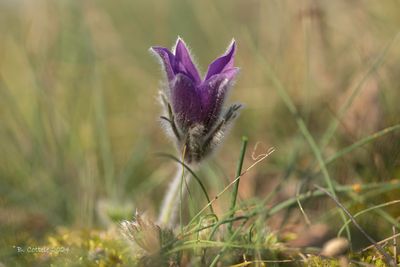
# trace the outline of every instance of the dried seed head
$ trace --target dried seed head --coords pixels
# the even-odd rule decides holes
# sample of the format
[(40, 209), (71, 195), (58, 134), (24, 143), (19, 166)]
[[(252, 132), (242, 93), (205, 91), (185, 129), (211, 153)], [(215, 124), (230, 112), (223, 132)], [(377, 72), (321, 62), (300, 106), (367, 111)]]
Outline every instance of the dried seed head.
[(136, 213), (134, 220), (130, 221), (123, 221), (121, 224), (121, 231), (124, 236), (130, 241), (136, 244), (148, 253), (151, 254), (157, 253), (161, 247), (161, 232), (160, 228), (151, 221), (145, 218), (137, 212)]
[(214, 216), (208, 216), (210, 217), (203, 218), (201, 221), (200, 228), (205, 228), (201, 230), (200, 230), (198, 234), (198, 238), (201, 240), (207, 240), (209, 239), (213, 229), (212, 228), (211, 226), (215, 223), (216, 223), (218, 219)]

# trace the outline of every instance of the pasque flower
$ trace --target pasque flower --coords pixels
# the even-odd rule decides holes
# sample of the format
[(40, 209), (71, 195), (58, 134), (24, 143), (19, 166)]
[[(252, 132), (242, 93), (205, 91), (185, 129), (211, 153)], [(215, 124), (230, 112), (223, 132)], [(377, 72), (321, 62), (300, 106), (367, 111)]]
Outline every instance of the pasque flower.
[(152, 49), (160, 59), (166, 75), (167, 83), (166, 87), (161, 92), (161, 96), (167, 115), (160, 117), (166, 121), (174, 136), (179, 149), (184, 152), (186, 163), (198, 162), (210, 153), (222, 139), (227, 128), (237, 115), (241, 105), (237, 104), (231, 105), (228, 109), (224, 110), (223, 108), (226, 97), (239, 70), (234, 64), (234, 59), (236, 48), (236, 44), (233, 40), (226, 53), (211, 63), (203, 80), (202, 79), (183, 40), (178, 38), (173, 51), (163, 47), (152, 47)]

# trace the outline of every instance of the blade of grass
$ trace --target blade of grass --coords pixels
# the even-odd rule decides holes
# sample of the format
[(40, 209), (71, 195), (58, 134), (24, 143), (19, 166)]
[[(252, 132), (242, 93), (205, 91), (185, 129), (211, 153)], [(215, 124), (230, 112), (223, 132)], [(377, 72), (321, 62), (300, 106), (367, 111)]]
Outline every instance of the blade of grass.
[[(210, 265), (210, 267), (214, 267), (215, 266), (222, 255), (228, 247), (228, 246), (225, 245), (220, 251), (214, 259)], [(230, 238), (228, 242), (229, 245), (236, 237), (247, 221), (246, 219), (233, 233)]]
[(301, 260), (295, 259), (297, 260), (291, 259), (287, 259), (289, 260), (255, 260), (245, 261), (245, 262), (233, 265), (228, 266), (231, 267), (243, 267), (251, 265), (252, 266), (259, 266), (255, 264), (261, 264), (261, 266), (266, 266), (267, 263), (285, 263), (298, 262)]
[[(8, 110), (10, 110), (9, 114), (12, 115), (12, 120), (18, 128), (18, 130), (19, 130), (27, 136), (31, 136), (32, 135), (31, 130), (26, 119), (23, 114), (21, 110), (17, 104), (17, 100), (11, 93), (10, 89), (0, 73), (0, 88), (1, 100), (2, 106), (6, 106)], [(16, 145), (21, 146), (17, 141), (16, 140)]]
[(397, 258), (397, 236), (396, 229), (393, 225), (392, 229), (393, 233), (393, 242), (392, 240), (393, 244), (393, 252), (394, 258), (396, 262), (395, 261), (396, 265), (398, 263)]
[(396, 267), (395, 261), (393, 259), (371, 236), (367, 234), (364, 230), (356, 221), (352, 215), (339, 201), (333, 194), (329, 192), (324, 188), (321, 187), (317, 185), (313, 185), (315, 187), (327, 195), (334, 201), (336, 205), (342, 209), (347, 215), (356, 227), (375, 247), (381, 254), (384, 258), (384, 260), (387, 264), (391, 266)]
[[(248, 139), (245, 135), (242, 138), (242, 145), (240, 153), (239, 161), (237, 166), (236, 177), (240, 177), (241, 171), (242, 173), (242, 168), (246, 150)], [(231, 204), (230, 209), (231, 213), (231, 217), (234, 217), (236, 204), (237, 197), (240, 179), (236, 179), (238, 180), (235, 182), (231, 197)], [(231, 222), (228, 226), (228, 230), (232, 235), (232, 224)]]
[(339, 151), (330, 157), (325, 160), (325, 164), (327, 165), (331, 163), (345, 155), (351, 152), (357, 148), (373, 141), (378, 138), (396, 130), (400, 130), (400, 124), (396, 124), (396, 125), (391, 126), (370, 135), (366, 137)]
[[(301, 201), (306, 200), (312, 198), (320, 197), (324, 195), (324, 193), (320, 191), (311, 191), (297, 195), (270, 208), (267, 212), (268, 217), (270, 217), (277, 213), (281, 211), (297, 204), (297, 201)], [(393, 182), (387, 182), (383, 183), (373, 183), (361, 185), (361, 190), (374, 190), (372, 193), (374, 193), (377, 191), (373, 189), (379, 188), (382, 190), (377, 194), (381, 194), (385, 192), (396, 190), (400, 188), (400, 183), (393, 185)], [(251, 212), (231, 219), (223, 220), (217, 223), (219, 225), (209, 226), (210, 227), (217, 227), (222, 224), (224, 224), (231, 221), (235, 221), (245, 219), (249, 219), (260, 214), (261, 207), (264, 209), (265, 205), (263, 201)], [(345, 193), (350, 192), (354, 190), (354, 185), (339, 186), (335, 189), (339, 193)], [(370, 196), (375, 197), (375, 194)]]
[[(358, 212), (352, 216), (355, 218), (365, 213), (367, 213), (376, 209), (380, 209), (380, 208), (396, 204), (400, 203), (400, 200), (396, 200), (388, 202), (382, 204), (376, 205), (373, 206)], [(339, 230), (337, 234), (338, 237), (340, 237), (345, 227), (345, 225), (343, 225)], [(350, 218), (345, 224), (349, 225), (351, 222)]]
[[(346, 205), (344, 206), (351, 207), (351, 205), (360, 204), (366, 205), (368, 206), (370, 202), (369, 199), (373, 199), (377, 196), (381, 195), (389, 191), (395, 190), (395, 189), (399, 188), (399, 184), (395, 185), (392, 181), (379, 187), (373, 188), (371, 191), (363, 193), (360, 197), (358, 193), (357, 195), (354, 190), (348, 191), (346, 193), (351, 200), (344, 204)], [(400, 224), (395, 218), (385, 211), (381, 209), (372, 210), (383, 219), (387, 221), (388, 223), (393, 225), (400, 229)], [(329, 220), (330, 217), (336, 216), (334, 212), (328, 211), (324, 214), (324, 220)], [(360, 191), (364, 191), (366, 189), (360, 189)]]
[[(355, 202), (360, 203), (365, 205), (370, 206), (370, 201), (366, 200), (368, 199), (366, 198), (373, 199), (373, 196), (378, 196), (386, 192), (385, 188), (377, 188), (377, 189), (367, 193), (360, 196), (354, 192), (350, 191), (346, 194)], [(400, 229), (400, 222), (386, 211), (382, 209), (374, 209), (373, 212), (383, 219), (389, 224), (391, 224), (395, 226), (399, 229)]]
[[(324, 195), (322, 194), (324, 193), (317, 191), (308, 191), (308, 192), (301, 194), (296, 197), (291, 198), (279, 203), (273, 207), (269, 210), (269, 215), (271, 216), (277, 213), (282, 210), (287, 208), (293, 205), (297, 204), (297, 200), (301, 200), (300, 201), (308, 199), (312, 197), (316, 197)], [(393, 185), (393, 183), (391, 182), (388, 182), (384, 183), (373, 183), (369, 184), (361, 185), (361, 190), (369, 190), (378, 188), (385, 189), (388, 191), (396, 190), (396, 189), (400, 188), (400, 183)], [(340, 185), (336, 187), (336, 191), (339, 192), (345, 192), (352, 191), (354, 190), (353, 185), (347, 186), (340, 186)]]
[[(212, 224), (199, 228), (192, 229), (194, 228), (189, 229), (183, 234), (178, 235), (178, 239), (170, 242), (164, 245), (163, 247), (167, 247), (180, 240), (195, 233), (195, 232), (204, 230), (212, 227), (210, 238), (219, 226), (225, 224), (235, 221), (242, 220), (248, 220), (258, 215), (265, 210), (265, 205), (264, 201), (260, 201), (260, 203), (250, 212), (244, 215), (232, 218), (224, 219), (213, 224)], [(312, 190), (293, 197), (281, 202), (267, 210), (267, 216), (264, 218), (266, 219), (287, 208), (296, 205), (298, 200), (303, 201), (315, 197), (320, 197), (326, 194), (321, 191), (316, 191)], [(372, 183), (361, 185), (360, 190), (373, 190), (379, 187), (381, 190), (385, 189), (385, 192), (396, 190), (400, 188), (400, 183), (394, 184), (391, 182), (386, 182), (382, 183)], [(354, 190), (354, 185), (338, 185), (335, 190), (339, 193), (345, 193)], [(188, 226), (193, 225), (189, 223)], [(380, 194), (384, 192), (379, 192)], [(192, 222), (194, 221), (192, 218)], [(374, 195), (370, 196), (373, 197)]]
[[(218, 248), (235, 248), (239, 249), (244, 248), (254, 248), (254, 246), (239, 244), (235, 244), (231, 242), (214, 241), (204, 240), (200, 240), (194, 239), (196, 240), (191, 240), (183, 242), (183, 244), (179, 246), (177, 246), (170, 250), (165, 254), (170, 255), (177, 252), (189, 249), (198, 248), (213, 248), (211, 247)], [(240, 228), (239, 231), (237, 232), (240, 232)], [(237, 229), (235, 232), (236, 233)]]
[[(278, 204), (267, 210), (266, 215), (264, 221), (269, 217), (277, 213), (282, 210), (286, 209), (297, 204), (297, 201), (302, 200), (300, 201), (309, 199), (313, 197), (320, 197), (324, 195), (324, 193), (319, 191), (308, 191), (308, 192), (298, 195), (285, 201)], [(208, 228), (212, 227), (213, 228), (210, 235), (210, 240), (214, 233), (219, 226), (232, 222), (245, 219), (249, 219), (255, 216), (260, 215), (260, 210), (265, 210), (265, 204), (262, 200), (250, 213), (239, 216), (233, 218), (229, 218), (230, 212), (222, 216), (222, 218), (227, 218), (206, 227), (203, 227), (199, 229), (195, 229), (195, 231), (201, 231)], [(373, 183), (369, 184), (361, 185), (361, 190), (373, 190), (377, 188), (387, 191), (392, 191), (400, 188), (400, 183), (394, 186), (392, 182), (387, 182), (385, 183)], [(354, 190), (354, 185), (348, 185), (346, 186), (337, 186), (337, 192), (342, 193), (350, 192)], [(191, 231), (185, 233), (185, 235), (189, 235), (193, 233), (193, 230), (189, 230)], [(242, 209), (241, 207), (238, 207), (237, 210)], [(384, 193), (380, 191), (379, 194)], [(375, 194), (370, 196), (373, 197)]]
[(355, 87), (352, 93), (339, 110), (337, 115), (332, 120), (322, 138), (320, 144), (321, 149), (326, 146), (334, 135), (336, 130), (339, 125), (342, 118), (350, 107), (353, 101), (358, 94), (362, 88), (362, 86), (369, 76), (381, 65), (389, 50), (395, 42), (398, 37), (400, 33), (397, 33), (393, 39), (388, 42), (381, 53), (377, 57), (356, 86)]
[(309, 226), (311, 225), (311, 221), (310, 220), (305, 212), (300, 200), (299, 200), (298, 196), (300, 195), (301, 189), (301, 188), (303, 184), (300, 184), (297, 189), (296, 192), (297, 203), (302, 214), (307, 225)]
[(114, 180), (115, 175), (114, 170), (114, 162), (111, 147), (110, 139), (106, 122), (106, 113), (104, 99), (104, 95), (103, 86), (100, 79), (101, 75), (99, 70), (96, 68), (93, 74), (93, 89), (94, 111), (94, 123), (97, 135), (97, 140), (99, 148), (101, 161), (102, 162), (104, 179), (105, 179), (105, 189), (108, 194), (108, 197), (117, 198), (115, 185)]
[[(321, 170), (326, 183), (331, 193), (336, 197), (335, 188), (326, 166), (325, 162), (323, 158), (322, 153), (315, 140), (312, 136), (306, 125), (304, 121), (299, 114), (297, 109), (291, 99), (286, 90), (271, 68), (269, 63), (261, 56), (259, 57), (263, 64), (259, 64), (264, 67), (264, 70), (273, 83), (280, 96), (288, 109), (292, 114), (304, 138), (305, 138), (313, 152), (313, 153), (316, 158)], [(346, 220), (345, 214), (340, 209), (339, 213), (344, 223)], [(350, 230), (347, 226), (346, 230), (348, 239), (351, 240)]]
[(204, 211), (208, 208), (208, 206), (212, 205), (212, 203), (219, 199), (230, 187), (236, 183), (236, 181), (242, 177), (249, 171), (259, 163), (265, 159), (272, 154), (275, 150), (274, 148), (270, 148), (264, 155), (252, 164), (244, 171), (230, 183), (220, 192), (213, 198), (209, 204), (208, 204), (194, 216), (191, 220), (188, 225), (190, 225), (199, 218)]

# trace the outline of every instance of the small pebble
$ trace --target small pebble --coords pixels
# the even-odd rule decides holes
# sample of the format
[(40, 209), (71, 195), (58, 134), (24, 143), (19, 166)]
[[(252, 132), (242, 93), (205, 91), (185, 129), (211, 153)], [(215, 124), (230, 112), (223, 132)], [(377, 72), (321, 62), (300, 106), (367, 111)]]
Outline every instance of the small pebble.
[(342, 255), (347, 252), (349, 247), (349, 243), (347, 239), (345, 238), (339, 237), (341, 238), (336, 238), (332, 239), (325, 243), (322, 249), (321, 255), (323, 256), (330, 257), (334, 257)]

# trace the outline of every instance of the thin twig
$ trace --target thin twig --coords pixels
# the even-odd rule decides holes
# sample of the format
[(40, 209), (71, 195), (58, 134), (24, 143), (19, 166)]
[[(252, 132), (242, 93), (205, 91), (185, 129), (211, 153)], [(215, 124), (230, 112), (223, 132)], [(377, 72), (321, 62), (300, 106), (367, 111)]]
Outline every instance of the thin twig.
[(395, 261), (396, 266), (398, 262), (397, 261), (397, 243), (396, 228), (395, 226), (392, 226), (393, 236), (392, 235), (393, 241), (393, 253)]
[(255, 166), (262, 161), (272, 154), (275, 150), (275, 148), (271, 147), (264, 156), (255, 162), (251, 165), (243, 172), (230, 183), (219, 193), (205, 206), (199, 211), (197, 215), (194, 216), (191, 220), (188, 225), (189, 225), (193, 222), (210, 206), (233, 185), (235, 184), (237, 180), (238, 180), (243, 176)]
[[(391, 239), (395, 240), (399, 235), (400, 237), (400, 233), (398, 233), (394, 235), (380, 241), (376, 243), (381, 244), (382, 244), (386, 242), (391, 240)], [(374, 248), (374, 245), (371, 245), (367, 247), (363, 249), (362, 248), (362, 252), (364, 252), (372, 248)]]
[[(373, 210), (383, 208), (381, 207), (386, 207), (391, 205), (398, 204), (400, 203), (400, 200), (396, 200), (388, 202), (382, 204), (376, 205), (360, 211), (360, 212), (355, 213), (353, 216), (355, 218), (363, 214)], [(345, 228), (345, 226), (351, 223), (351, 219), (347, 220), (345, 224), (343, 224), (343, 225), (338, 232), (337, 237), (341, 236), (342, 233)]]
[(296, 200), (300, 210), (304, 218), (307, 225), (311, 225), (311, 222), (304, 210), (300, 200), (299, 197), (301, 189), (301, 185), (302, 186), (301, 184), (296, 191)]

